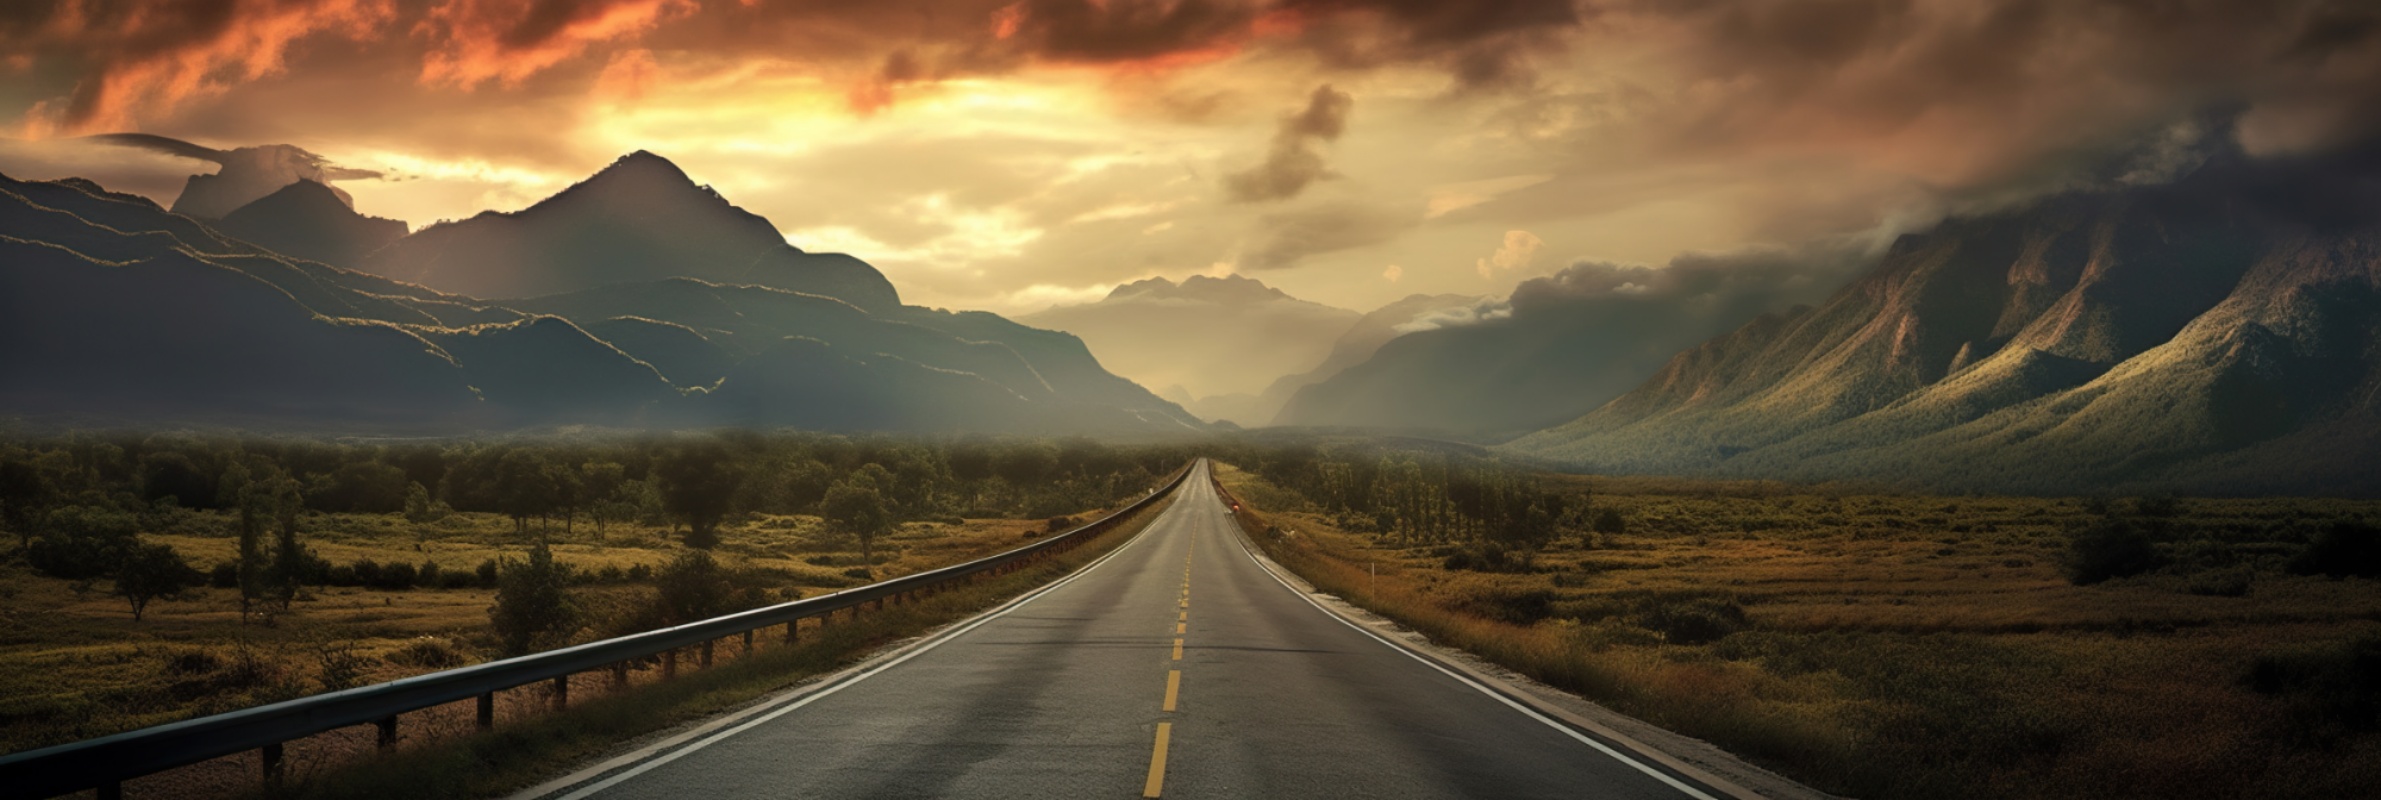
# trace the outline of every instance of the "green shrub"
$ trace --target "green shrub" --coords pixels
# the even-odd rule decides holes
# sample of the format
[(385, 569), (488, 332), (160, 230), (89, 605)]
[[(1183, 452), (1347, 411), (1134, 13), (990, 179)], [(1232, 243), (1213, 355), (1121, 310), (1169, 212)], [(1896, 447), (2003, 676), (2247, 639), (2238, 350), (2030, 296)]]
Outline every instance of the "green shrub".
[(422, 637), (412, 640), (386, 657), (388, 661), (401, 665), (429, 669), (447, 669), (464, 665), (468, 660), (465, 655), (444, 638)]
[(730, 597), (733, 588), (727, 574), (707, 551), (689, 550), (680, 554), (662, 567), (655, 577), (656, 591), (652, 606), (654, 620), (661, 625), (676, 625), (718, 616), (731, 610)]
[(1489, 541), (1454, 548), (1446, 557), (1443, 565), (1444, 569), (1507, 573), (1527, 573), (1535, 571), (1535, 559), (1528, 551), (1509, 549), (1500, 543)]
[(334, 641), (321, 643), (315, 651), (319, 668), (318, 678), (325, 691), (339, 691), (363, 685), (372, 661), (359, 653), (351, 641)]
[(1502, 587), (1480, 588), (1466, 595), (1458, 607), (1478, 616), (1519, 625), (1530, 625), (1553, 616), (1553, 609), (1559, 596), (1547, 589)]
[(1732, 598), (1712, 595), (1658, 595), (1641, 600), (1632, 620), (1638, 626), (1662, 635), (1665, 641), (1676, 644), (1702, 644), (1712, 642), (1749, 627), (1749, 619), (1740, 604)]
[(2078, 531), (2071, 540), (2066, 563), (2068, 578), (2077, 585), (2091, 585), (2114, 578), (2136, 575), (2156, 568), (2164, 562), (2150, 537), (2139, 525), (2123, 518), (2103, 518)]

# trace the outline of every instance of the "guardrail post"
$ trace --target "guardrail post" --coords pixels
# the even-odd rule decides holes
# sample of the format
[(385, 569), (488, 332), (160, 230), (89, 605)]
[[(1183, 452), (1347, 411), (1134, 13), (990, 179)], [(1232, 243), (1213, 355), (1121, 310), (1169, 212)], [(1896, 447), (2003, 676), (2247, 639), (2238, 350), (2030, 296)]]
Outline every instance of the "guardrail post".
[(713, 662), (714, 646), (714, 640), (707, 640), (702, 643), (700, 651), (700, 666), (705, 669), (711, 668)]
[(799, 641), (799, 630), (800, 622), (799, 618), (786, 622), (786, 629), (784, 639), (785, 643), (789, 645), (797, 644)]
[(554, 677), (552, 682), (553, 688), (553, 705), (556, 710), (561, 710), (567, 707), (569, 687), (569, 674)]
[(663, 675), (664, 679), (674, 678), (677, 671), (677, 650), (673, 648), (663, 653)]
[(615, 662), (612, 666), (614, 690), (627, 688), (629, 680), (628, 665), (627, 661)]
[(742, 640), (742, 648), (741, 655), (748, 656), (752, 653), (754, 646), (754, 632), (751, 630), (747, 630), (743, 633)]
[(284, 743), (274, 742), (260, 747), (260, 757), (264, 779), (268, 785), (277, 787), (282, 783), (284, 772), (283, 758), (284, 754)]
[(493, 692), (481, 693), (477, 698), (476, 719), (477, 728), (481, 731), (493, 729), (495, 705)]
[(385, 751), (393, 749), (396, 745), (398, 740), (397, 728), (398, 718), (395, 714), (379, 720), (374, 723), (377, 729), (376, 746), (379, 750)]

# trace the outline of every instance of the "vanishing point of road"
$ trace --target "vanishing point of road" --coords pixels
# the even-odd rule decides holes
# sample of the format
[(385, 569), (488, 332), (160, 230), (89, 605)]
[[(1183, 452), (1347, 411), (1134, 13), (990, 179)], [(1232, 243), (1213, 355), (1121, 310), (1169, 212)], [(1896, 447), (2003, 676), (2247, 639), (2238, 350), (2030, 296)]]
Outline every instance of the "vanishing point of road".
[(676, 800), (809, 797), (1120, 798), (1429, 798), (1452, 797), (1668, 798), (1717, 796), (1691, 781), (1591, 744), (1582, 736), (1334, 617), (1273, 575), (1248, 552), (1202, 461), (1166, 510), (1139, 536), (1067, 579), (799, 696), (671, 747), (610, 763), (549, 786), (547, 797)]

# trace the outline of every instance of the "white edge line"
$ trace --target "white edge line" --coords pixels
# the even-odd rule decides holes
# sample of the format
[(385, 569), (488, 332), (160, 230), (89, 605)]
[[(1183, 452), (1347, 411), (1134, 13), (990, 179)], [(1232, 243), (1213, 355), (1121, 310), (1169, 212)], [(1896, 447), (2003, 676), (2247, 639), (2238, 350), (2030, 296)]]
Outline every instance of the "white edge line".
[[(764, 706), (748, 713), (743, 722), (712, 733), (675, 749), (669, 749), (689, 736), (704, 734), (702, 729), (652, 745), (641, 752), (601, 764), (590, 770), (599, 775), (617, 768), (620, 762), (642, 759), (641, 763), (561, 796), (555, 800), (582, 800), (665, 764), (776, 719), (876, 675), (945, 644), (1087, 574), (1141, 542), (1158, 521), (1154, 519), (1128, 542), (1062, 579), (1020, 597), (934, 637), (885, 662), (807, 692), (778, 706)], [(541, 798), (583, 782), (585, 771), (512, 796), (516, 798)]]
[[(1329, 610), (1300, 590), (1255, 556), (1244, 533), (1237, 537), (1243, 550), (1257, 566), (1294, 595), (1330, 618), (1404, 655), (1583, 743), (1698, 800), (1721, 800), (1660, 770), (1651, 767), (1594, 738), (1549, 717), (1535, 709), (1413, 651), (1360, 626)], [(1232, 528), (1239, 528), (1235, 519)]]

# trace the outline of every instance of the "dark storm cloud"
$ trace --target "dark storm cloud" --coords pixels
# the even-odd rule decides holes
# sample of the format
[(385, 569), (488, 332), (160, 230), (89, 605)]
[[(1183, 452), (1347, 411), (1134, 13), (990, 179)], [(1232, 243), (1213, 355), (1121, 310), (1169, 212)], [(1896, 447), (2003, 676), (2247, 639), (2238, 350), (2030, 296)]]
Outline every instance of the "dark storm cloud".
[(2122, 143), (2214, 104), (2244, 105), (2241, 136), (2256, 149), (2285, 150), (2354, 140), (2381, 130), (2381, 28), (2373, 4), (2327, 0), (1995, 0), (1806, 0), (1756, 3), (1635, 1), (1619, 7), (1624, 13), (1659, 24), (1684, 77), (1707, 89), (1701, 102), (1674, 107), (1659, 134), (1685, 148), (1734, 148), (1750, 143), (1857, 142), (1898, 137), (1892, 157), (1927, 165), (1929, 179), (1953, 182), (1986, 180)]
[(1226, 176), (1225, 187), (1232, 198), (1243, 203), (1294, 198), (1315, 181), (1332, 176), (1318, 146), (1335, 141), (1344, 133), (1354, 97), (1324, 84), (1315, 89), (1303, 111), (1282, 119), (1264, 163), (1248, 170)]
[[(1877, 258), (1873, 240), (1836, 238), (1791, 247), (1760, 247), (1724, 253), (1688, 253), (1662, 267), (1581, 260), (1554, 274), (1522, 282), (1508, 298), (1484, 300), (1474, 305), (1439, 310), (1398, 328), (1403, 333), (1417, 333), (1460, 328), (1494, 329), (1469, 339), (1475, 346), (1523, 349), (1557, 341), (1577, 362), (1618, 368), (1608, 390), (1614, 394), (1650, 374), (1673, 352), (1734, 328), (1756, 316), (1819, 300)], [(1496, 358), (1496, 353), (1482, 352), (1477, 357)]]

